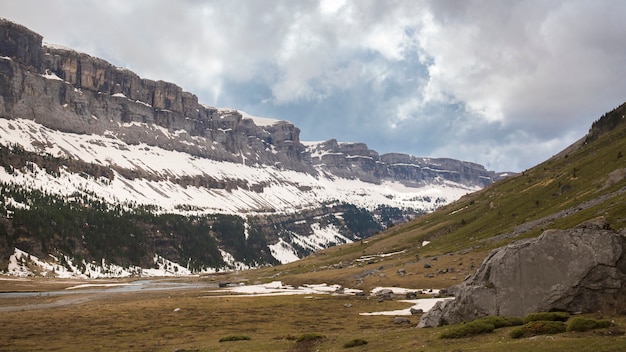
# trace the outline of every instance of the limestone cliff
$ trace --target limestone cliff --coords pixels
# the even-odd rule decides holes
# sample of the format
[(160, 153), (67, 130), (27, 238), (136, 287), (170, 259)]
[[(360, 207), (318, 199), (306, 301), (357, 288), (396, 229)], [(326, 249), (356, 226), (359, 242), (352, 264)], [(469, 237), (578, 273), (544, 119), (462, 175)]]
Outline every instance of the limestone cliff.
[(449, 180), (468, 186), (484, 186), (498, 179), (499, 175), (489, 172), (479, 165), (450, 159), (436, 159), (418, 158), (404, 154), (386, 154), (381, 156), (363, 143), (339, 143), (332, 139), (317, 145), (306, 147), (299, 140), (300, 130), (288, 121), (278, 121), (274, 124), (259, 126), (236, 110), (224, 110), (200, 104), (197, 97), (172, 83), (145, 79), (130, 71), (113, 65), (101, 59), (69, 49), (42, 44), (42, 36), (12, 22), (0, 19), (0, 105), (0, 117), (11, 119), (23, 118), (36, 121), (44, 126), (61, 131), (83, 134), (112, 135), (129, 144), (146, 144), (210, 159), (255, 165), (266, 165), (315, 174), (321, 173), (378, 184), (386, 179), (400, 181), (410, 186), (419, 186), (438, 180)]

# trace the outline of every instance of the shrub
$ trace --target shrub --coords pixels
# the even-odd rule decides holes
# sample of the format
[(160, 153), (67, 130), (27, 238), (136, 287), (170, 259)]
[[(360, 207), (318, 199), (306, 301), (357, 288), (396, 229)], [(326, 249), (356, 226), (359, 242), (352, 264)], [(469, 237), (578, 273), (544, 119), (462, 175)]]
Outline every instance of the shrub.
[(349, 348), (364, 345), (368, 344), (368, 342), (366, 340), (357, 338), (348, 342), (343, 345), (344, 348)]
[(492, 332), (496, 328), (493, 324), (479, 320), (475, 320), (475, 321), (454, 326), (442, 333), (439, 337), (442, 338), (460, 338), (475, 335)]
[(528, 337), (539, 335), (554, 334), (566, 332), (566, 328), (564, 323), (560, 321), (532, 321), (522, 326), (515, 329), (510, 332), (510, 336), (513, 338), (517, 338)]
[(227, 336), (220, 338), (219, 342), (237, 341), (250, 340), (252, 338), (246, 335), (230, 335), (228, 336)]
[(298, 342), (313, 341), (314, 341), (326, 338), (325, 337), (325, 336), (319, 333), (306, 333), (299, 336), (296, 341)]
[(524, 323), (528, 323), (534, 321), (559, 321), (563, 322), (569, 320), (570, 314), (566, 312), (540, 312), (538, 313), (532, 313), (527, 315), (524, 319)]
[(518, 317), (491, 316), (486, 316), (488, 317), (479, 318), (477, 321), (485, 322), (493, 325), (497, 329), (503, 327), (515, 326), (524, 324), (523, 319)]
[(614, 324), (608, 320), (598, 320), (587, 318), (581, 317), (577, 317), (572, 319), (567, 322), (566, 330), (569, 332), (573, 331), (582, 332), (602, 328), (606, 328), (611, 326)]

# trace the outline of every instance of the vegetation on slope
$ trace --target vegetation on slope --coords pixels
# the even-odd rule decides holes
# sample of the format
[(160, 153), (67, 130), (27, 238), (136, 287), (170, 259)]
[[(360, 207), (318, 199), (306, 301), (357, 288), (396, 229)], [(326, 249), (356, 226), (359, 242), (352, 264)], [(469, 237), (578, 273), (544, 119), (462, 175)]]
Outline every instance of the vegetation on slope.
[[(348, 236), (358, 234), (367, 237), (382, 227), (371, 214), (350, 204), (339, 204), (322, 211), (310, 210), (296, 216), (259, 216), (246, 219), (236, 215), (214, 214), (195, 216), (163, 213), (156, 207), (132, 203), (118, 204), (109, 204), (95, 194), (85, 191), (65, 197), (13, 184), (0, 183), (0, 271), (7, 269), (8, 258), (16, 248), (44, 259), (50, 254), (62, 259), (60, 264), (69, 268), (65, 257), (69, 258), (85, 272), (85, 263), (104, 261), (127, 268), (131, 266), (154, 267), (154, 253), (194, 271), (227, 268), (229, 264), (224, 261), (220, 250), (224, 250), (233, 256), (234, 260), (249, 266), (274, 265), (280, 263), (272, 255), (267, 243), (276, 240), (276, 232), (285, 232), (283, 237), (306, 232), (309, 218), (323, 226), (332, 225)], [(313, 249), (299, 247), (302, 256), (312, 253)], [(342, 213), (340, 221), (333, 213)]]
[[(476, 266), (489, 251), (515, 240), (537, 236), (547, 229), (564, 229), (599, 216), (604, 216), (612, 229), (626, 228), (626, 204), (623, 200), (626, 189), (626, 124), (624, 120), (625, 104), (606, 114), (594, 124), (588, 136), (550, 159), (521, 173), (499, 181), (433, 212), (401, 225), (394, 226), (367, 241), (325, 250), (301, 261), (281, 268), (282, 277), (295, 283), (305, 280), (333, 281), (350, 285), (401, 285), (414, 287), (429, 274), (431, 286), (446, 287), (458, 282)], [(363, 274), (381, 267), (405, 268), (411, 275), (398, 276), (387, 270), (384, 277), (374, 275), (363, 279)], [(372, 262), (358, 261), (359, 257), (375, 256), (382, 253), (399, 253)], [(448, 269), (452, 265), (454, 275), (441, 274), (441, 269)], [(437, 266), (431, 259), (438, 257)], [(422, 268), (429, 263), (430, 269)]]

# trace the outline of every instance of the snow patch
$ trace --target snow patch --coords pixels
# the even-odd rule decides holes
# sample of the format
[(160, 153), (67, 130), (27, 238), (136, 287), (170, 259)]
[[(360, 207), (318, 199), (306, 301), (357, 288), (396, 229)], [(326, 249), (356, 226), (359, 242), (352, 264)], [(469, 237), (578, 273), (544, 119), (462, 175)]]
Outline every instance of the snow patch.
[(235, 294), (227, 297), (239, 297), (262, 296), (290, 295), (303, 294), (342, 294), (353, 295), (362, 291), (363, 290), (351, 289), (344, 289), (341, 285), (315, 284), (307, 284), (296, 287), (284, 284), (280, 281), (274, 281), (266, 284), (254, 285), (242, 285), (226, 288), (221, 290), (209, 291), (209, 293), (221, 293), (225, 291)]
[(271, 126), (276, 124), (282, 121), (277, 119), (262, 117), (255, 116), (247, 113), (241, 110), (235, 110), (240, 113), (244, 119), (249, 119), (253, 121), (255, 125), (260, 127), (263, 126)]

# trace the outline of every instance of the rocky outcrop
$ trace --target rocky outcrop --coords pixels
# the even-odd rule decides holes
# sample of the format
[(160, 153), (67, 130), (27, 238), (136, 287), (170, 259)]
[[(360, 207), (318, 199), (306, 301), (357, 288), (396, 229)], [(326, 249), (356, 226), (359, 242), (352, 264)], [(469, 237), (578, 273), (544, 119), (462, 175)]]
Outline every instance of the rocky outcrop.
[(10, 21), (0, 20), (0, 117), (11, 119), (19, 118), (33, 120), (47, 127), (65, 132), (111, 136), (129, 144), (143, 144), (178, 151), (213, 160), (259, 165), (265, 165), (315, 174), (319, 173), (373, 183), (379, 183), (388, 179), (402, 182), (409, 186), (421, 186), (428, 183), (445, 180), (457, 182), (467, 186), (484, 186), (498, 179), (498, 175), (476, 164), (449, 159), (418, 158), (404, 154), (390, 154), (380, 155), (362, 143), (341, 143), (331, 140), (306, 148), (299, 140), (300, 130), (288, 121), (278, 121), (272, 124), (256, 125), (253, 119), (246, 118), (236, 110), (219, 109), (199, 104), (197, 96), (172, 83), (145, 79), (126, 69), (117, 67), (104, 60), (68, 49), (46, 44), (42, 46), (42, 36)]
[(69, 49), (46, 45), (42, 46), (41, 36), (9, 21), (1, 21), (0, 30), (4, 37), (0, 53), (0, 116), (6, 118), (20, 118), (34, 120), (47, 127), (66, 132), (85, 134), (109, 134), (129, 144), (145, 144), (171, 150), (176, 150), (215, 160), (250, 164), (275, 165), (299, 171), (315, 172), (310, 166), (302, 162), (303, 147), (299, 141), (299, 129), (289, 122), (281, 121), (269, 126), (256, 126), (252, 120), (246, 119), (236, 110), (223, 110), (199, 104), (197, 97), (172, 83), (144, 79), (129, 70), (117, 67), (101, 59)]
[(421, 318), (419, 327), (429, 327), (470, 321), (483, 316), (493, 315), (510, 316), (523, 316), (530, 313), (544, 311), (591, 312), (621, 304), (626, 301), (626, 233), (617, 233), (609, 229), (602, 217), (567, 230), (547, 230), (538, 238), (519, 241), (494, 251), (487, 257), (477, 272), (454, 289), (456, 299), (440, 303)]
[(23, 64), (32, 68), (39, 73), (42, 62), (42, 36), (18, 24), (16, 24), (5, 19), (0, 18), (0, 54), (7, 57), (23, 63)]
[(381, 155), (381, 161), (386, 167), (387, 177), (403, 182), (408, 185), (431, 183), (438, 179), (442, 179), (468, 185), (483, 187), (501, 178), (501, 175), (492, 171), (488, 171), (481, 165), (475, 163), (467, 162), (446, 158), (429, 158), (417, 157), (405, 154), (397, 153), (390, 153)]
[(365, 143), (339, 143), (334, 138), (320, 143), (310, 144), (307, 149), (310, 155), (311, 163), (334, 175), (349, 178), (358, 178), (365, 181), (377, 183), (385, 179), (401, 182), (408, 186), (418, 187), (427, 184), (444, 180), (455, 182), (470, 186), (483, 187), (501, 178), (501, 174), (486, 170), (482, 165), (446, 158), (425, 158), (399, 153), (391, 153), (380, 155), (375, 151), (367, 148)]

